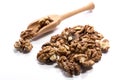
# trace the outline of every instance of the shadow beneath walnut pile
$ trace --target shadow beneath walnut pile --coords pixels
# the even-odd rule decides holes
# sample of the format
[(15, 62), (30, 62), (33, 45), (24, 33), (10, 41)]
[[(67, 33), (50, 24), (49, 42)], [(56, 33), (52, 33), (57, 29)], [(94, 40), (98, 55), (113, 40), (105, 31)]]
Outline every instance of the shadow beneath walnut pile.
[(63, 75), (64, 76), (70, 78), (72, 78), (74, 76), (70, 74), (62, 69), (57, 65), (55, 65), (55, 68), (59, 69), (61, 71)]
[(81, 73), (84, 73), (94, 68), (90, 67), (87, 67), (89, 68), (82, 67), (82, 69)]
[(21, 52), (15, 49), (13, 49), (13, 52), (17, 54), (18, 53), (28, 54), (28, 52)]
[(14, 53), (18, 53), (20, 51), (17, 51), (14, 47), (13, 51)]
[(38, 62), (38, 64), (43, 65), (53, 65), (55, 63), (53, 62), (46, 63), (40, 62)]
[(60, 70), (63, 74), (65, 77), (71, 78), (75, 76), (77, 77), (78, 76), (82, 74), (85, 75), (83, 74), (88, 72), (86, 71), (89, 71), (93, 69), (93, 67), (86, 68), (82, 67), (81, 69), (82, 69), (79, 75), (72, 75), (62, 69), (57, 65), (55, 65), (55, 68), (61, 69)]

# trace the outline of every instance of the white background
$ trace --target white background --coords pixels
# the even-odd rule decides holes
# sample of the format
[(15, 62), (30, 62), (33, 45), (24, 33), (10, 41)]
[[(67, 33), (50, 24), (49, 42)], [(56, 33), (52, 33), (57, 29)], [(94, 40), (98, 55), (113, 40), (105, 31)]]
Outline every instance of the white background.
[[(120, 53), (119, 49), (120, 41), (120, 35), (119, 37), (120, 31), (120, 4), (119, 0), (92, 0), (95, 4), (95, 8), (92, 13), (86, 12), (81, 13), (74, 16), (63, 21), (57, 28), (57, 30), (50, 34), (43, 37), (36, 41), (32, 42), (33, 46), (34, 46), (31, 52), (27, 54), (23, 54), (15, 51), (13, 46), (15, 42), (19, 39), (20, 32), (26, 29), (29, 23), (30, 23), (36, 19), (51, 14), (62, 14), (67, 12), (81, 7), (90, 1), (88, 0), (0, 0), (0, 38), (1, 36), (0, 43), (0, 80), (119, 80), (120, 78), (119, 71), (120, 73)], [(78, 76), (74, 76), (73, 78), (66, 77), (59, 68), (55, 68), (54, 65), (40, 65), (36, 59), (36, 56), (40, 49), (42, 44), (49, 41), (51, 36), (57, 34), (61, 33), (62, 30), (66, 27), (71, 27), (77, 25), (83, 25), (87, 24), (94, 26), (96, 30), (103, 34), (110, 42), (110, 48), (108, 53), (107, 54), (103, 54), (101, 61), (100, 61), (94, 65), (92, 70), (90, 70), (85, 73)]]

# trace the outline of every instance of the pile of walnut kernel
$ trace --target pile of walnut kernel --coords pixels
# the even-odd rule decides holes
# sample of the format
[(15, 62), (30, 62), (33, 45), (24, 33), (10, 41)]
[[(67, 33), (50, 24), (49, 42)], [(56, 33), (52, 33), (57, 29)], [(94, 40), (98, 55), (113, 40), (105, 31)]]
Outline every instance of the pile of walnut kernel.
[(29, 28), (24, 31), (22, 31), (20, 35), (21, 39), (18, 40), (20, 41), (16, 41), (14, 45), (14, 46), (16, 49), (17, 50), (24, 53), (27, 53), (31, 51), (33, 47), (31, 43), (30, 44), (31, 40), (40, 29), (52, 22), (54, 21), (48, 16), (49, 17), (46, 17), (34, 23), (34, 25), (39, 25), (34, 27), (36, 28)]
[(54, 36), (52, 36), (50, 42), (48, 42), (42, 45), (42, 51), (41, 49), (37, 55), (37, 58), (39, 62), (46, 63), (46, 64), (53, 63), (57, 63), (58, 66), (66, 72), (72, 76), (73, 75), (79, 75), (84, 69), (88, 69), (90, 68), (97, 62), (101, 59), (102, 55), (102, 53), (107, 53), (110, 46), (109, 45), (109, 41), (106, 39), (102, 39), (104, 38), (103, 35), (96, 31), (95, 31), (93, 27), (89, 25), (86, 25), (84, 26), (79, 25), (72, 28), (68, 28), (64, 29), (64, 31), (60, 34), (58, 34)]

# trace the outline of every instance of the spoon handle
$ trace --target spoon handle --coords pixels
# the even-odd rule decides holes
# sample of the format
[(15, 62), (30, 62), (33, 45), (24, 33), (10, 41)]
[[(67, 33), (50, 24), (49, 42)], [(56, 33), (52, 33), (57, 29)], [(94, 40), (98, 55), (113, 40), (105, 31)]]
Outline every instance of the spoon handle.
[(61, 15), (61, 21), (72, 16), (76, 14), (87, 10), (91, 10), (94, 9), (95, 6), (93, 2), (90, 3), (85, 6), (83, 6), (83, 7), (76, 10), (74, 10), (65, 14)]

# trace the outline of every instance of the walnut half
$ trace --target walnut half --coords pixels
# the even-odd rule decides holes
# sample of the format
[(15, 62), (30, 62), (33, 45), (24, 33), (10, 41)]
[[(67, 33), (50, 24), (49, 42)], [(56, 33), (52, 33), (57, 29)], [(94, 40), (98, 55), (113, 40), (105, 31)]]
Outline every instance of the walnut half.
[(25, 53), (30, 52), (33, 47), (32, 44), (31, 45), (29, 40), (25, 40), (21, 39), (20, 40), (15, 42), (14, 47), (19, 51)]
[(110, 49), (109, 41), (106, 39), (105, 39), (100, 42), (100, 43), (103, 54), (104, 53), (108, 52), (109, 47)]

